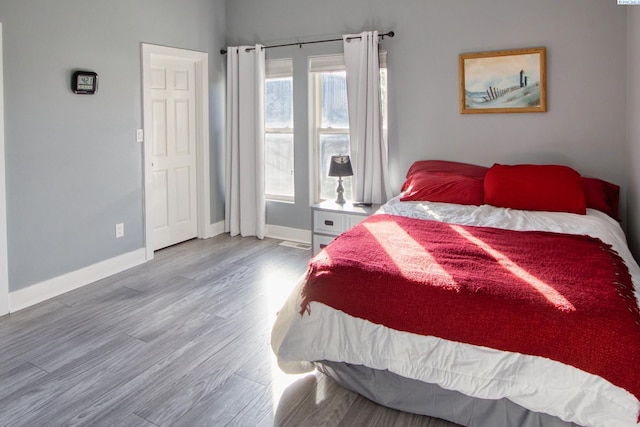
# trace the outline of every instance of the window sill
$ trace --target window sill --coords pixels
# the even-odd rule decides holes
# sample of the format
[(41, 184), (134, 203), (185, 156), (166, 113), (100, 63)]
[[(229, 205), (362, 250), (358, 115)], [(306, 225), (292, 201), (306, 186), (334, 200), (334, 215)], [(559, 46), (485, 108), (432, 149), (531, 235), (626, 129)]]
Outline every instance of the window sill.
[(266, 202), (269, 203), (281, 203), (288, 204), (292, 205), (296, 203), (294, 198), (274, 198), (266, 196)]

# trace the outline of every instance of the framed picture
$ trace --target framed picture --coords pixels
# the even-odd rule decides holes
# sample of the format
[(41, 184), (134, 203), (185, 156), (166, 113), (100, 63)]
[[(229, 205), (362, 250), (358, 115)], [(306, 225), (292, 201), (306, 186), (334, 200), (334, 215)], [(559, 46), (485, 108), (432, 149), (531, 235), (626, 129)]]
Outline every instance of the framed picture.
[(504, 113), (543, 112), (547, 111), (546, 94), (546, 48), (535, 48), (459, 54), (460, 101), (460, 112), (464, 114), (483, 113)]

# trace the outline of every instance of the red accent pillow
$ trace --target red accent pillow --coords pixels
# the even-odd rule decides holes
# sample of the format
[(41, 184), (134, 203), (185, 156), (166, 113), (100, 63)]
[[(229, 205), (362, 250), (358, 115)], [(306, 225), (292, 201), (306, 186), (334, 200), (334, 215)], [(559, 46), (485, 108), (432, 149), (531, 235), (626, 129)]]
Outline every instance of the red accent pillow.
[(424, 171), (414, 172), (405, 182), (402, 188), (404, 192), (400, 201), (425, 201), (451, 203), (467, 205), (482, 205), (484, 200), (483, 191), (483, 178), (471, 177), (449, 172), (432, 172)]
[(600, 179), (595, 178), (581, 177), (581, 182), (585, 193), (586, 205), (589, 208), (596, 209), (607, 214), (613, 218), (619, 221), (619, 193), (620, 187), (616, 185)]
[(421, 161), (416, 161), (409, 169), (406, 176), (408, 178), (415, 173), (422, 171), (431, 172), (448, 172), (470, 177), (483, 178), (488, 169), (487, 167), (464, 163), (439, 160), (423, 160)]
[(564, 212), (580, 214), (586, 214), (585, 195), (578, 172), (566, 166), (554, 165), (503, 165), (495, 164), (487, 171), (484, 181), (484, 202), (495, 206), (525, 210)]

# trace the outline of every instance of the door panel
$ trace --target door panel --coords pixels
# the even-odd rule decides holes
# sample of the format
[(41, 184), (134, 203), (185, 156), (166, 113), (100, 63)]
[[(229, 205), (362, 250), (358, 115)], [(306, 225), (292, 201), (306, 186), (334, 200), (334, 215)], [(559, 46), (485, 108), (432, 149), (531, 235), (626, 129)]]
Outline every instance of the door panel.
[(190, 140), (191, 140), (189, 133), (191, 128), (189, 120), (190, 120), (189, 103), (185, 101), (181, 100), (176, 102), (175, 106), (176, 138), (176, 155), (188, 155), (191, 148)]
[(190, 192), (189, 190), (191, 185), (190, 181), (191, 171), (189, 167), (175, 168), (175, 179), (177, 190), (177, 212), (176, 223), (181, 224), (192, 220), (192, 216), (190, 198)]
[(154, 231), (168, 228), (169, 224), (168, 211), (168, 185), (167, 170), (162, 171), (157, 171), (153, 173), (153, 185), (154, 192), (153, 196), (154, 204)]
[(151, 96), (152, 100), (153, 158), (152, 162), (154, 197), (154, 215), (153, 244), (155, 250), (197, 237), (197, 230), (196, 146), (195, 91), (195, 66), (193, 62), (167, 57), (154, 57), (151, 62), (152, 72)]
[(153, 154), (154, 158), (159, 157), (167, 156), (167, 141), (166, 137), (167, 131), (167, 125), (166, 100), (157, 100), (152, 103), (153, 125)]

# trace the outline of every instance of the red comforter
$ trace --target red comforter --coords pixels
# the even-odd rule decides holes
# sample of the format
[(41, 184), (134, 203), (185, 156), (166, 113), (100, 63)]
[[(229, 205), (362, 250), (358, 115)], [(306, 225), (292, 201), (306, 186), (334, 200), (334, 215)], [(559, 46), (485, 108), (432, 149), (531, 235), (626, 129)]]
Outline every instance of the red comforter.
[(640, 314), (629, 273), (621, 258), (607, 245), (595, 238), (546, 232), (511, 231), (485, 227), (462, 226), (384, 214), (373, 216), (339, 237), (311, 261), (303, 294), (302, 314), (309, 310), (310, 301), (318, 301), (351, 315), (394, 329), (513, 352), (550, 358), (602, 377), (640, 398)]

